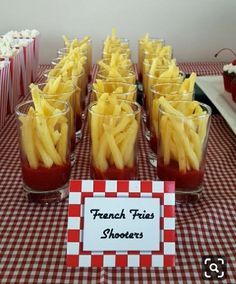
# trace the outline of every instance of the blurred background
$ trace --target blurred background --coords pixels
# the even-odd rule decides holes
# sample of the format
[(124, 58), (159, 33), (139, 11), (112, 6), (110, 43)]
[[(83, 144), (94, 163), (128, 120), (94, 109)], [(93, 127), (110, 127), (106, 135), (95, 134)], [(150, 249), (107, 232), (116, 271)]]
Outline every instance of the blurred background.
[(226, 52), (222, 53), (216, 60), (213, 55), (220, 49), (224, 47), (232, 48), (236, 52), (236, 39), (235, 32), (236, 20), (235, 16), (236, 6), (236, 0), (145, 0), (68, 0), (58, 0), (54, 1), (42, 0), (38, 1), (24, 0), (19, 1), (10, 0), (1, 2), (0, 34), (3, 34), (10, 30), (35, 29), (39, 30), (41, 34), (40, 59), (40, 63), (49, 63), (56, 55), (56, 51), (63, 46), (62, 34), (70, 38), (91, 35), (93, 42), (93, 58), (95, 62), (101, 55), (101, 50), (102, 40), (109, 34), (111, 34), (111, 28), (116, 26), (118, 36), (128, 38), (131, 46), (133, 60), (136, 61), (137, 56), (137, 40), (147, 32), (154, 37), (161, 37), (165, 39), (167, 43), (172, 45), (174, 49), (174, 56), (179, 62), (186, 61), (232, 61), (233, 57), (230, 53)]

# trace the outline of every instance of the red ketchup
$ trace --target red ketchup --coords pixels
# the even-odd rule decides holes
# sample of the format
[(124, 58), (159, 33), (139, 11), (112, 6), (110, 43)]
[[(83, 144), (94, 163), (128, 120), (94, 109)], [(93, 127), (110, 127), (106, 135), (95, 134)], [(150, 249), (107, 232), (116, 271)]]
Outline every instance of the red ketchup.
[(120, 170), (113, 166), (111, 166), (104, 172), (103, 172), (91, 165), (91, 175), (93, 179), (110, 180), (131, 180), (135, 178), (136, 176), (136, 167), (128, 168), (130, 167), (125, 167), (124, 169)]
[(57, 189), (65, 185), (69, 180), (70, 176), (71, 166), (69, 162), (65, 164), (60, 166), (54, 165), (51, 168), (39, 167), (37, 169), (33, 169), (29, 166), (28, 162), (22, 161), (22, 177), (25, 184), (29, 187), (34, 190), (44, 191), (48, 191), (52, 190)]
[(160, 180), (166, 180), (175, 181), (176, 185), (176, 188), (186, 189), (187, 190), (191, 189), (195, 189), (201, 185), (203, 181), (204, 171), (202, 170), (192, 170), (185, 172), (187, 173), (182, 173), (179, 171), (179, 167), (177, 162), (175, 161), (171, 161), (169, 165), (164, 165), (163, 160), (163, 159), (159, 160), (158, 159), (157, 168), (157, 173)]

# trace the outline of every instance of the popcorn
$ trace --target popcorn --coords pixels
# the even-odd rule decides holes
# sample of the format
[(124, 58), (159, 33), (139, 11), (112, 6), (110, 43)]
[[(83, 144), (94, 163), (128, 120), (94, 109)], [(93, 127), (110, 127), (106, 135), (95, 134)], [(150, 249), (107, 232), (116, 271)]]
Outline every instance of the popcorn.
[(27, 30), (22, 30), (21, 33), (22, 37), (27, 38), (33, 38), (37, 36), (38, 34), (39, 36), (39, 32), (36, 30), (35, 29), (31, 30), (25, 29)]
[(0, 57), (6, 57), (8, 58), (14, 56), (18, 51), (13, 42), (11, 41), (5, 40), (7, 39), (2, 38), (1, 40), (0, 38)]
[(26, 29), (19, 32), (17, 31), (9, 31), (9, 32), (5, 34), (5, 36), (17, 39), (22, 38), (34, 38), (39, 35), (39, 31), (38, 31), (35, 29), (32, 30)]

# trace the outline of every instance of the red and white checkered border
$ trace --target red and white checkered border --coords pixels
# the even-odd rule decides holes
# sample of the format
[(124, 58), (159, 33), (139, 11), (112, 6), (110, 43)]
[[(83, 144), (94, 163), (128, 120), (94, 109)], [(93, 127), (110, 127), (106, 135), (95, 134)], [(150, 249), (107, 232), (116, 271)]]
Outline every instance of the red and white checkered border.
[[(142, 181), (134, 180), (130, 181), (80, 180), (72, 180), (70, 183), (70, 189), (68, 213), (67, 250), (67, 266), (74, 267), (163, 267), (175, 265), (175, 187), (174, 182), (151, 181), (147, 180)], [(83, 251), (83, 245), (82, 238), (84, 223), (83, 210), (84, 202), (86, 197), (141, 197), (160, 198), (161, 210), (160, 224), (161, 234), (159, 251), (107, 251), (101, 252)]]

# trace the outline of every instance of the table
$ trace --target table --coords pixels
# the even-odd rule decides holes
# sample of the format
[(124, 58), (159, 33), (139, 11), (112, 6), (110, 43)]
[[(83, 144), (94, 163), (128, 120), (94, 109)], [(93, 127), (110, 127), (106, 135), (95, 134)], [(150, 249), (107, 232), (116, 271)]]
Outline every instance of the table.
[[(221, 283), (236, 283), (236, 230), (236, 137), (220, 115), (213, 116), (209, 140), (209, 144), (203, 197), (200, 202), (194, 205), (177, 205), (176, 210), (176, 267), (161, 269), (147, 268), (104, 268), (100, 269), (92, 268), (67, 268), (65, 264), (66, 256), (67, 200), (58, 204), (44, 205), (37, 205), (26, 202), (23, 196), (21, 188), (21, 177), (16, 128), (16, 122), (13, 114), (7, 119), (7, 123), (0, 132), (0, 283), (140, 283), (199, 283), (203, 282), (201, 274), (201, 258), (205, 255), (222, 255), (227, 258), (228, 272), (227, 279)], [(87, 126), (86, 124), (83, 138), (76, 148), (77, 161), (72, 172), (72, 179), (89, 179), (89, 155)], [(149, 164), (147, 158), (149, 147), (145, 139), (141, 139), (140, 161), (138, 171), (140, 179), (156, 179), (155, 170)], [(220, 74), (223, 63), (184, 63), (180, 66), (186, 73), (196, 69), (199, 75)], [(42, 72), (49, 66), (41, 65), (37, 81), (42, 81)]]

